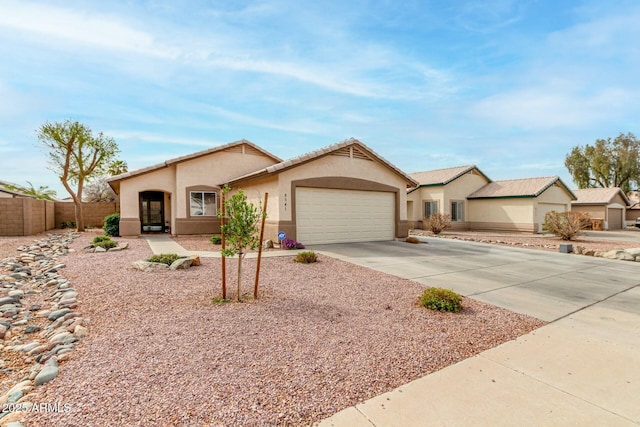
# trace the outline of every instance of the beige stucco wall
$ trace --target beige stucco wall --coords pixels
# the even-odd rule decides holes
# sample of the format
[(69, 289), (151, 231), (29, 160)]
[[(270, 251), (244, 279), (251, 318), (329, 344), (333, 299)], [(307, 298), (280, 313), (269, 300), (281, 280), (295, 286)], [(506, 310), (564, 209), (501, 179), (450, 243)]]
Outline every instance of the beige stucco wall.
[(270, 177), (239, 184), (236, 189), (242, 188), (250, 201), (256, 204), (263, 199), (265, 191), (269, 193), (269, 197), (265, 230), (265, 239), (277, 240), (277, 231), (285, 231), (289, 237), (295, 237), (295, 226), (292, 222), (293, 205), (296, 197), (292, 193), (292, 182), (302, 180), (320, 178), (355, 179), (375, 182), (398, 188), (399, 207), (399, 216), (397, 220), (405, 222), (407, 217), (406, 200), (406, 182), (399, 176), (381, 163), (367, 160), (343, 156), (327, 155)]
[[(188, 233), (197, 232), (200, 226), (203, 233), (215, 231), (217, 220), (208, 220), (204, 218), (188, 219), (188, 192), (187, 188), (201, 186), (216, 190), (220, 184), (234, 178), (274, 164), (274, 160), (261, 154), (226, 151), (220, 151), (172, 165), (124, 180), (120, 184), (121, 222), (121, 235), (135, 235), (140, 233), (139, 203), (139, 193), (146, 191), (160, 191), (165, 193), (164, 205), (165, 211), (165, 222), (169, 222), (173, 233), (186, 229)], [(178, 221), (182, 222), (177, 226)]]
[(176, 188), (179, 189), (174, 200), (176, 204), (176, 214), (178, 218), (187, 218), (188, 195), (184, 189), (194, 186), (203, 185), (215, 187), (231, 179), (247, 174), (274, 164), (273, 160), (263, 155), (249, 154), (222, 151), (181, 163), (176, 165)]
[(527, 198), (498, 198), (494, 199), (476, 199), (468, 200), (467, 221), (472, 222), (493, 222), (526, 223), (532, 223), (534, 219), (534, 206), (533, 199)]
[(451, 182), (443, 186), (439, 186), (423, 187), (416, 190), (407, 195), (408, 200), (413, 202), (412, 207), (412, 211), (408, 213), (408, 219), (413, 226), (420, 226), (424, 215), (424, 203), (427, 201), (438, 201), (439, 213), (451, 215), (451, 201), (462, 201), (464, 204), (464, 222), (468, 221), (467, 213), (468, 209), (468, 205), (467, 196), (487, 184), (487, 180), (475, 171), (470, 171)]
[(280, 196), (278, 210), (280, 220), (288, 221), (292, 220), (291, 215), (292, 211), (291, 182), (295, 180), (322, 177), (343, 177), (361, 179), (385, 184), (399, 189), (400, 205), (399, 220), (406, 221), (407, 217), (406, 200), (406, 181), (387, 167), (378, 162), (356, 158), (351, 158), (344, 156), (328, 155), (283, 172), (279, 174), (278, 187), (278, 192)]

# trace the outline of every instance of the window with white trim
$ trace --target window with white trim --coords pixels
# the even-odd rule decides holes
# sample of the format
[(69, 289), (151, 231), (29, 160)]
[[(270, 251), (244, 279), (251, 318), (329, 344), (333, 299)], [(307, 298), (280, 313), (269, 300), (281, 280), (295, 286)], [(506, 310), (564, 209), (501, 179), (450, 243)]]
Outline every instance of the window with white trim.
[(424, 202), (424, 218), (427, 218), (432, 215), (438, 213), (438, 202), (436, 201), (428, 201)]
[(217, 216), (217, 205), (216, 194), (215, 192), (199, 191), (190, 191), (190, 216)]
[(451, 221), (464, 221), (464, 202), (460, 201), (452, 201), (451, 204)]

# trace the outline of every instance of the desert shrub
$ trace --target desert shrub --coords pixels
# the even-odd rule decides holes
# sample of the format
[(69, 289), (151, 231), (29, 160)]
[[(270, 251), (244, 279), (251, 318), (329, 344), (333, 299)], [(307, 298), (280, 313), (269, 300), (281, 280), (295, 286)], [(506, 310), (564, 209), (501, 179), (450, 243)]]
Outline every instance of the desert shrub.
[(105, 241), (110, 241), (111, 239), (111, 237), (106, 235), (99, 235), (101, 236), (96, 236), (94, 237), (92, 242), (95, 246), (96, 243), (99, 243)]
[(212, 237), (211, 235), (210, 242), (214, 245), (219, 245), (222, 243), (222, 239), (221, 235), (213, 235)]
[(551, 211), (546, 214), (543, 226), (543, 231), (554, 234), (564, 240), (571, 240), (575, 237), (581, 234), (582, 230), (588, 228), (591, 224), (591, 219), (588, 214), (580, 212), (561, 212)]
[(426, 217), (423, 221), (423, 228), (432, 232), (433, 234), (438, 235), (443, 231), (450, 228), (451, 224), (450, 215), (446, 215), (438, 213), (436, 213)]
[(418, 244), (420, 243), (420, 240), (418, 238), (409, 236), (405, 240), (405, 242), (409, 243)]
[(282, 247), (289, 250), (298, 249), (305, 249), (305, 246), (301, 243), (296, 241), (296, 240), (288, 238), (285, 238), (282, 242)]
[(462, 298), (460, 295), (449, 289), (439, 288), (428, 288), (423, 293), (420, 298), (421, 305), (432, 310), (451, 312), (456, 312), (460, 311)]
[(171, 265), (174, 262), (180, 258), (180, 256), (176, 254), (158, 254), (152, 256), (147, 260), (150, 262), (154, 262), (163, 263), (167, 265)]
[(106, 239), (108, 240), (101, 240), (97, 242), (93, 241), (93, 246), (97, 247), (101, 247), (108, 250), (108, 249), (113, 248), (117, 246), (117, 242), (114, 241), (110, 239)]
[(313, 263), (317, 262), (317, 255), (312, 251), (305, 251), (298, 253), (294, 261), (300, 263)]
[(63, 229), (70, 228), (75, 228), (76, 226), (76, 222), (74, 221), (64, 221), (62, 222), (61, 223), (61, 228)]
[(105, 217), (104, 220), (103, 230), (104, 230), (106, 235), (111, 236), (119, 236), (119, 230), (120, 214), (115, 213)]

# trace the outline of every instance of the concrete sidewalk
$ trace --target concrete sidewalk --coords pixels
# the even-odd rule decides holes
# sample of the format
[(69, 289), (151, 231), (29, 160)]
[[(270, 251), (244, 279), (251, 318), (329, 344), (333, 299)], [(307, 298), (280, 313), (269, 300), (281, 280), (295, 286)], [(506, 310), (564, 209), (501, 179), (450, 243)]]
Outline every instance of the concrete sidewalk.
[[(485, 296), (495, 290), (503, 307), (513, 303), (520, 312), (529, 310), (550, 317), (553, 322), (531, 333), (344, 410), (321, 422), (319, 426), (522, 426), (631, 426), (640, 424), (640, 276), (640, 265), (619, 261), (593, 260), (583, 257), (504, 248), (497, 250), (478, 244), (458, 242), (406, 250), (407, 246), (394, 244), (380, 245), (361, 245), (339, 250), (338, 257), (403, 277), (417, 275), (428, 283), (463, 285), (471, 297)], [(581, 285), (599, 291), (580, 293)], [(548, 310), (541, 308), (542, 304), (559, 305)], [(585, 272), (574, 281), (571, 276), (580, 271)], [(424, 271), (417, 271), (419, 262), (424, 263)], [(455, 265), (465, 267), (456, 274)], [(406, 260), (412, 254), (420, 259)], [(337, 248), (324, 247), (326, 253)], [(512, 279), (524, 276), (521, 283)], [(522, 305), (530, 299), (532, 306)], [(459, 276), (467, 268), (467, 276)]]
[[(172, 239), (168, 235), (158, 234), (156, 235), (145, 235), (143, 236), (149, 245), (154, 254), (173, 253), (183, 256), (196, 255), (202, 258), (221, 258), (220, 252), (216, 251), (189, 251)], [(273, 250), (271, 251), (262, 251), (262, 258), (289, 256), (294, 256), (304, 250)], [(258, 254), (257, 252), (250, 252), (245, 257), (245, 259), (250, 259), (257, 258)], [(236, 257), (227, 257), (231, 259)]]

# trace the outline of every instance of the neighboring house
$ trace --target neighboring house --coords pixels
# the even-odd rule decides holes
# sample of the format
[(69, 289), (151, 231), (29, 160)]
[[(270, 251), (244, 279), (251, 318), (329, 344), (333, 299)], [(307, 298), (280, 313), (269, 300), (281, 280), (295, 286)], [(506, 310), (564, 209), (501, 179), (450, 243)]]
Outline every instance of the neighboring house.
[(161, 231), (170, 225), (172, 234), (193, 234), (216, 233), (220, 231), (220, 224), (217, 214), (221, 189), (226, 183), (235, 189), (243, 189), (251, 201), (257, 204), (268, 191), (269, 197), (265, 237), (276, 241), (278, 231), (283, 231), (290, 237), (307, 244), (385, 240), (407, 236), (406, 189), (419, 184), (358, 140), (350, 139), (289, 160), (283, 161), (248, 141), (244, 140), (165, 162), (159, 165), (120, 175), (109, 179), (110, 186), (120, 195), (121, 211), (120, 235), (134, 235), (149, 231)]
[(470, 229), (479, 230), (487, 230), (541, 232), (545, 216), (549, 211), (565, 212), (571, 210), (571, 201), (577, 198), (558, 176), (553, 177), (544, 177), (497, 181), (492, 182), (472, 193), (467, 197), (468, 203), (468, 212), (467, 219)]
[(29, 197), (33, 198), (33, 196), (22, 193), (18, 191), (9, 189), (8, 187), (17, 188), (18, 186), (12, 183), (5, 181), (0, 181), (0, 198), (8, 198), (25, 197)]
[(419, 182), (419, 186), (410, 190), (407, 195), (407, 203), (408, 219), (411, 226), (421, 228), (423, 219), (434, 213), (450, 215), (451, 219), (452, 229), (468, 229), (467, 216), (467, 196), (491, 182), (491, 180), (474, 165), (470, 165), (415, 173), (409, 174), (412, 178)]
[(616, 187), (610, 188), (593, 188), (572, 190), (578, 199), (571, 202), (571, 210), (577, 212), (581, 212), (589, 214), (592, 219), (600, 219), (604, 221), (603, 230), (618, 230), (626, 227), (626, 210), (631, 204), (629, 199), (620, 188)]

